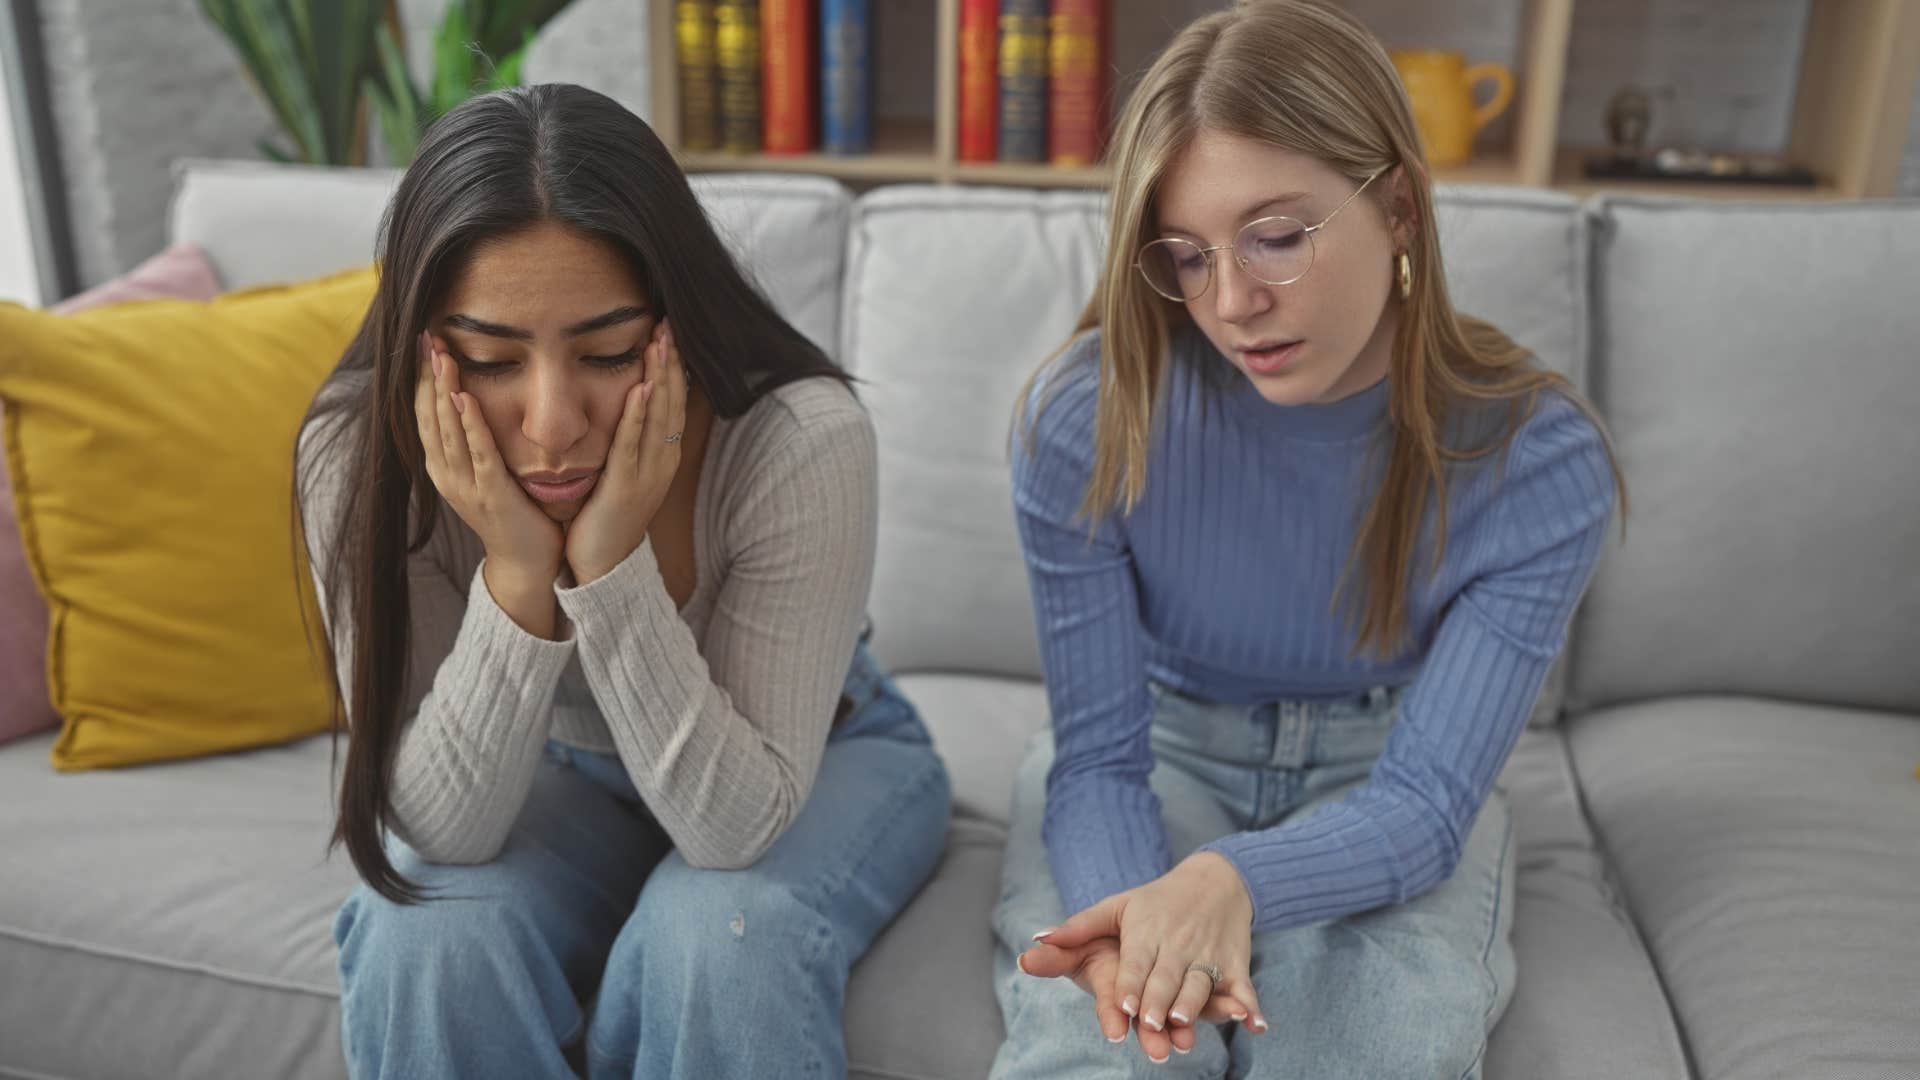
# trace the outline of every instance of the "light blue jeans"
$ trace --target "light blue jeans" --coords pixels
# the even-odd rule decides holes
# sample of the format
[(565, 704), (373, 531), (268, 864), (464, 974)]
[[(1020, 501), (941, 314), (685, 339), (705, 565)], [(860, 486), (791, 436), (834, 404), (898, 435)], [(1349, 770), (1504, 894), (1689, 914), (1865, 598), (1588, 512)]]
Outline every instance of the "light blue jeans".
[(459, 1078), (638, 1077), (843, 1077), (847, 1071), (841, 1011), (849, 968), (929, 877), (943, 850), (949, 814), (949, 778), (916, 711), (861, 646), (845, 686), (854, 710), (832, 730), (810, 797), (791, 826), (756, 864), (738, 871), (696, 870), (677, 854), (638, 796), (618, 758), (549, 743), (524, 809), (499, 857), (474, 866), (429, 864), (395, 837), (387, 841), (399, 871), (441, 897), (417, 906), (395, 905), (362, 885), (337, 915), (345, 1053), (353, 1077)]
[[(1017, 780), (1000, 902), (995, 912), (996, 988), (1008, 1034), (992, 1068), (994, 1078), (1168, 1077), (1352, 1078), (1478, 1078), (1485, 1042), (1511, 997), (1517, 969), (1510, 939), (1514, 889), (1513, 831), (1507, 797), (1496, 788), (1479, 815), (1454, 874), (1440, 886), (1402, 905), (1253, 936), (1251, 974), (1270, 1029), (1261, 1034), (1202, 1023), (1193, 1052), (1155, 1067), (1133, 1039), (1110, 1045), (1096, 1026), (1091, 997), (1068, 979), (1040, 979), (1020, 973), (1013, 959), (1035, 932), (1066, 919), (1040, 834), (1052, 740), (1042, 734), (1029, 750)], [(1342, 794), (1366, 778), (1393, 725), (1405, 689), (1382, 686), (1333, 702), (1282, 701), (1242, 707), (1198, 701), (1153, 683), (1155, 768), (1151, 775), (1176, 861), (1220, 835), (1272, 826)]]

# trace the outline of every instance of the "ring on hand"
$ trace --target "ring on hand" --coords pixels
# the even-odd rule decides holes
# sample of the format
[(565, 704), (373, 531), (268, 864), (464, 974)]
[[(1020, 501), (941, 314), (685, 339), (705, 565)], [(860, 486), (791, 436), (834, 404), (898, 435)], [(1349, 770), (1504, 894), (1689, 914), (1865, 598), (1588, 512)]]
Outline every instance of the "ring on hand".
[(665, 437), (664, 441), (668, 444), (675, 444), (681, 441), (682, 437), (682, 433), (674, 433)]
[(1208, 977), (1215, 987), (1222, 979), (1222, 973), (1218, 966), (1211, 963), (1196, 961), (1189, 965), (1188, 971), (1198, 971)]

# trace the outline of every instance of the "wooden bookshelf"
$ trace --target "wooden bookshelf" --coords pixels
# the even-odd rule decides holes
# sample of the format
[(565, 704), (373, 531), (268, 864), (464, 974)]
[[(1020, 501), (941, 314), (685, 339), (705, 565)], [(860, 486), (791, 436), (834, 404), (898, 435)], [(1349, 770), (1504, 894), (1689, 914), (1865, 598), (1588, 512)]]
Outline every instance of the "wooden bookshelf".
[(1576, 195), (1641, 193), (1648, 195), (1705, 198), (1820, 201), (1859, 197), (1845, 194), (1837, 184), (1822, 179), (1812, 187), (1784, 184), (1670, 180), (1624, 181), (1588, 178), (1581, 172), (1585, 157), (1606, 153), (1603, 147), (1563, 147), (1556, 153), (1550, 186)]
[[(1785, 154), (1815, 171), (1820, 181), (1814, 188), (1761, 184), (1599, 180), (1583, 177), (1580, 163), (1594, 148), (1562, 144), (1558, 118), (1573, 31), (1574, 0), (1514, 0), (1522, 9), (1511, 144), (1490, 149), (1461, 167), (1436, 170), (1442, 183), (1511, 184), (1554, 188), (1575, 193), (1621, 192), (1757, 199), (1853, 199), (1893, 194), (1916, 88), (1920, 83), (1920, 0), (1811, 0)], [(688, 153), (680, 151), (673, 0), (647, 0), (653, 125), (689, 171), (767, 171), (812, 173), (836, 177), (856, 186), (903, 181), (1049, 187), (1101, 187), (1109, 177), (1105, 166), (1062, 168), (1044, 164), (960, 162), (957, 157), (958, 43), (961, 0), (874, 0), (874, 4), (933, 4), (933, 116), (917, 119), (876, 118), (874, 152), (865, 155)], [(1142, 20), (1128, 38), (1184, 20), (1195, 5), (1174, 0), (1111, 0), (1114, 20)], [(1114, 92), (1124, 95), (1138, 72), (1117, 72)]]
[(690, 171), (770, 171), (820, 174), (861, 181), (924, 180), (938, 178), (940, 166), (935, 125), (910, 121), (881, 121), (874, 126), (874, 149), (867, 154), (845, 155), (822, 153), (796, 154), (736, 154), (720, 151), (678, 152), (683, 166)]

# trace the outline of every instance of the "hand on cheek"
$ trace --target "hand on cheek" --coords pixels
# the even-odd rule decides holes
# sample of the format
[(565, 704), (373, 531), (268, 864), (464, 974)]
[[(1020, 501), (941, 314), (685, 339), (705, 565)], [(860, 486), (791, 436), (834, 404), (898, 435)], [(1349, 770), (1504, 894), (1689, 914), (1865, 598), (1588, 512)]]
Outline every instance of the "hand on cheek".
[(662, 320), (643, 354), (643, 379), (628, 390), (601, 476), (580, 512), (565, 531), (566, 559), (578, 585), (597, 580), (625, 560), (640, 545), (672, 482), (680, 462), (679, 434), (685, 427), (687, 380), (668, 326)]

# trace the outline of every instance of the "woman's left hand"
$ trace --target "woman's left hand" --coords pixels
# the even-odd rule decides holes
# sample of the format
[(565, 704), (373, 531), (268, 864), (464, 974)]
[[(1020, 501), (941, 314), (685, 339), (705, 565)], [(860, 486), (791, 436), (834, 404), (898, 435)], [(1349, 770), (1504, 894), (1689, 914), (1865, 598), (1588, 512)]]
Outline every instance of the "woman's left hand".
[[(1244, 1017), (1247, 1028), (1257, 1033), (1268, 1029), (1250, 978), (1252, 899), (1237, 869), (1221, 854), (1202, 851), (1187, 858), (1163, 876), (1143, 886), (1115, 894), (1034, 937), (1042, 943), (1020, 955), (1020, 967), (1033, 974), (1047, 974), (1076, 959), (1081, 947), (1106, 936), (1119, 940), (1120, 964), (1114, 991), (1122, 1010), (1149, 1029), (1161, 1033), (1171, 1024), (1189, 1026), (1197, 1020), (1220, 1021)], [(1218, 967), (1221, 978), (1215, 983), (1202, 968), (1209, 963)]]
[(686, 425), (687, 380), (668, 325), (661, 320), (644, 352), (644, 379), (629, 389), (602, 474), (578, 515), (566, 526), (565, 559), (580, 586), (607, 574), (639, 547), (677, 472), (681, 455), (679, 438)]

